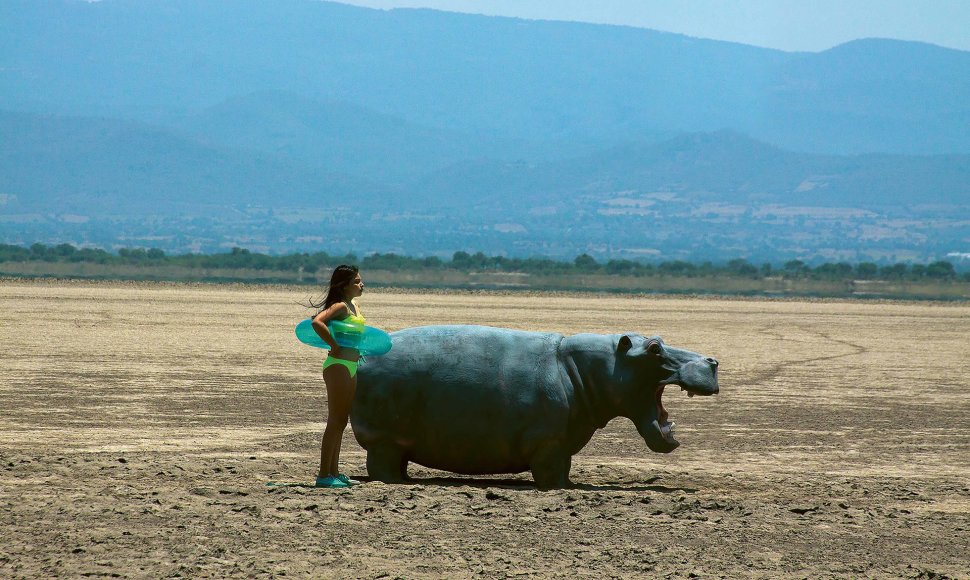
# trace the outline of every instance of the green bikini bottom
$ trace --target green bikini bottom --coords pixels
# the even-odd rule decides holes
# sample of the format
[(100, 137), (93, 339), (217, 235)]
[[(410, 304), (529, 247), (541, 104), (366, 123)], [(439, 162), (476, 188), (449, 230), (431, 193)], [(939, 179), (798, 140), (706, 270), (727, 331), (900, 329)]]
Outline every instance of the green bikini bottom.
[(351, 361), (329, 356), (323, 363), (323, 369), (325, 370), (329, 367), (335, 365), (341, 365), (347, 368), (352, 378), (356, 375), (359, 364), (358, 362)]

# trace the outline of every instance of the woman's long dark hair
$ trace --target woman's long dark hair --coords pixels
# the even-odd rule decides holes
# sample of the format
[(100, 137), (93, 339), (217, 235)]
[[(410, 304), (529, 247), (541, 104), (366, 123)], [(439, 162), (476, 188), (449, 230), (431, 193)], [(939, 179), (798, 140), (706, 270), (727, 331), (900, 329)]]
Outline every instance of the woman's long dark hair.
[(335, 303), (341, 301), (345, 287), (352, 283), (359, 272), (359, 268), (357, 266), (342, 264), (336, 267), (332, 273), (326, 296), (322, 302), (316, 303), (309, 299), (309, 307), (316, 309), (318, 313), (328, 308)]

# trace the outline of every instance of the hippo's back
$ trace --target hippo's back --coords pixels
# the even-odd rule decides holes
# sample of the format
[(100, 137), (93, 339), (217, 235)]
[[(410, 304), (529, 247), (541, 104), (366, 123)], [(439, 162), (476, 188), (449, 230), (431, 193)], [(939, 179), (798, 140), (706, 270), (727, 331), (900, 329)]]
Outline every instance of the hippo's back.
[(568, 417), (568, 397), (563, 389), (558, 350), (564, 336), (558, 334), (529, 332), (478, 326), (455, 325), (411, 328), (392, 333), (393, 347), (386, 355), (370, 358), (361, 366), (351, 419), (356, 437), (365, 449), (377, 444), (395, 444), (406, 449), (409, 460), (428, 466), (463, 473), (499, 473), (527, 469), (533, 434), (547, 428), (562, 429)]

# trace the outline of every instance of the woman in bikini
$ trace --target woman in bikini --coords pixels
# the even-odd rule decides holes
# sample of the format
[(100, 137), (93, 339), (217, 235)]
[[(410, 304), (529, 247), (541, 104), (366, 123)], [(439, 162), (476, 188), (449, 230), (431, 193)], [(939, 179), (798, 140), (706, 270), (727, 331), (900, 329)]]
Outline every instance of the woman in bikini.
[(323, 378), (327, 387), (328, 418), (321, 446), (321, 465), (316, 481), (316, 487), (343, 488), (358, 483), (338, 471), (339, 457), (343, 433), (347, 425), (356, 388), (356, 377), (360, 356), (356, 349), (339, 345), (327, 325), (331, 321), (339, 321), (363, 328), (364, 319), (356, 300), (362, 294), (364, 286), (357, 266), (340, 265), (333, 271), (326, 297), (321, 305), (310, 302), (310, 306), (321, 309), (312, 319), (313, 330), (331, 347), (328, 357), (323, 364)]

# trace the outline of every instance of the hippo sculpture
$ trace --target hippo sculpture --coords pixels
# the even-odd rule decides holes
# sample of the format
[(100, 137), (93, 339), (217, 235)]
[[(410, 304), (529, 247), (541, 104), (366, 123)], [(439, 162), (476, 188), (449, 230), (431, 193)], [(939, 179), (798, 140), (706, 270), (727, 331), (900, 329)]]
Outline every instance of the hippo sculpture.
[(466, 325), (412, 327), (391, 334), (394, 346), (387, 355), (369, 358), (360, 368), (351, 417), (354, 435), (367, 453), (367, 468), (370, 478), (388, 483), (406, 481), (408, 462), (462, 474), (520, 473), (531, 469), (536, 486), (543, 489), (567, 487), (572, 456), (583, 448), (597, 430), (619, 415), (631, 419), (651, 451), (669, 453), (680, 445), (672, 436), (662, 397), (666, 385), (678, 385), (691, 396), (718, 394), (717, 360), (666, 346), (659, 337), (647, 338), (637, 334), (578, 334), (573, 336)]

